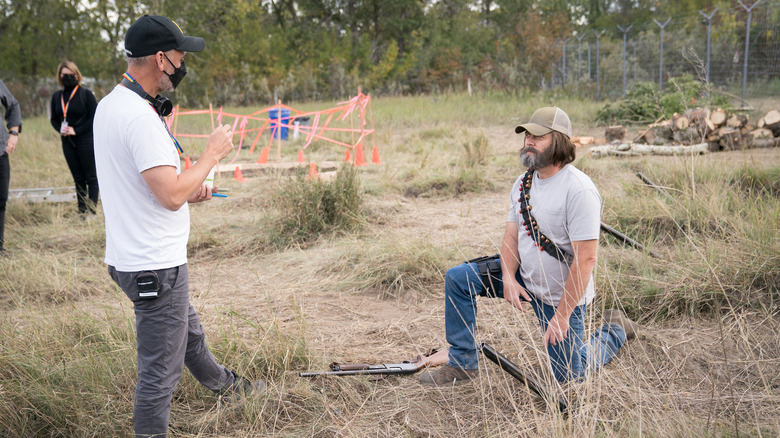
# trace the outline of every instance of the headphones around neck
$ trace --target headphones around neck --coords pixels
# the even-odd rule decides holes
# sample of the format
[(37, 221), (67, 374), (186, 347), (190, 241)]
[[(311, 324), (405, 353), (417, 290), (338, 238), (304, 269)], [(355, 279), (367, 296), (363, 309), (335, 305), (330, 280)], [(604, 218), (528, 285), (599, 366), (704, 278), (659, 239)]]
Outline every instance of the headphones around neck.
[(172, 113), (173, 107), (172, 102), (166, 97), (160, 95), (153, 97), (146, 92), (136, 81), (132, 81), (125, 77), (122, 79), (121, 84), (149, 102), (161, 117), (167, 117)]

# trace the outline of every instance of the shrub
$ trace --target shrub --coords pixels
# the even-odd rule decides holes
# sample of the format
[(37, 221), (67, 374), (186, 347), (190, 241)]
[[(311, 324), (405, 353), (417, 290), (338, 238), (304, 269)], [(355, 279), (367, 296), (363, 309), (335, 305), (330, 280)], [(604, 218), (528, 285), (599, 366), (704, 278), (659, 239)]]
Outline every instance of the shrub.
[(315, 180), (311, 182), (303, 168), (294, 178), (284, 183), (276, 193), (272, 202), (278, 211), (278, 215), (272, 227), (271, 240), (274, 246), (279, 247), (308, 243), (323, 235), (339, 231), (351, 231), (359, 227), (362, 221), (361, 207), (362, 197), (358, 173), (354, 167), (346, 165), (340, 168), (333, 181)]
[(660, 117), (670, 118), (674, 113), (682, 113), (687, 108), (699, 106), (714, 106), (729, 107), (726, 97), (713, 95), (710, 87), (687, 74), (676, 78), (671, 78), (663, 92), (658, 90), (657, 84), (649, 82), (642, 82), (635, 84), (628, 90), (625, 98), (614, 105), (608, 105), (599, 110), (596, 117), (598, 122), (607, 124), (622, 123), (652, 123)]

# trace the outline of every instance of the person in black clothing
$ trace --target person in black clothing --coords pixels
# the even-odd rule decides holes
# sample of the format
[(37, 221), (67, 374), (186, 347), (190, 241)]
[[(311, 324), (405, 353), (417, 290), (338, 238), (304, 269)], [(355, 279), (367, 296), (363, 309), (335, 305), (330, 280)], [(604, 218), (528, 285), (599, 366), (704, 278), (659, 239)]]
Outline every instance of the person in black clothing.
[(73, 178), (77, 190), (78, 208), (80, 213), (95, 213), (95, 207), (98, 201), (99, 190), (94, 157), (93, 134), (93, 120), (97, 105), (97, 101), (92, 91), (81, 86), (82, 76), (76, 64), (68, 60), (60, 62), (57, 71), (57, 82), (64, 88), (53, 94), (51, 102), (51, 124), (61, 135), (63, 152)]
[(4, 247), (4, 229), (6, 206), (8, 198), (10, 175), (9, 154), (15, 150), (20, 132), (22, 123), (20, 107), (17, 101), (6, 87), (2, 81), (0, 81), (0, 103), (5, 109), (4, 117), (7, 127), (7, 131), (0, 128), (0, 257), (8, 257)]

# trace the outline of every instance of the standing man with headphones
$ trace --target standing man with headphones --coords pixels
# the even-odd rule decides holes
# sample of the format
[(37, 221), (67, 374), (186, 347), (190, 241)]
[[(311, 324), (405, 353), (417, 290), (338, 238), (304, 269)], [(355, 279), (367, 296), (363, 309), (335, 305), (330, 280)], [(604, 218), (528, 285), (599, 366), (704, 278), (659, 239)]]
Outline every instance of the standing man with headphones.
[(185, 36), (177, 24), (165, 17), (145, 15), (132, 24), (124, 38), (129, 67), (121, 83), (99, 103), (94, 121), (95, 157), (105, 216), (106, 234), (106, 262), (111, 276), (133, 303), (136, 320), (138, 376), (134, 400), (134, 429), (137, 437), (167, 437), (172, 394), (180, 379), (184, 364), (199, 382), (219, 395), (222, 403), (235, 403), (251, 392), (260, 393), (265, 387), (263, 380), (252, 382), (217, 363), (207, 346), (199, 318), (189, 302), (188, 289), (187, 244), (190, 226), (188, 203), (207, 201), (212, 198), (212, 191), (204, 182), (211, 168), (233, 150), (232, 135), (229, 125), (221, 125), (210, 134), (205, 150), (192, 168), (182, 172), (179, 155), (181, 148), (161, 117), (170, 113), (171, 103), (158, 93), (174, 91), (186, 74), (184, 59), (188, 52), (199, 52), (205, 48), (204, 38)]

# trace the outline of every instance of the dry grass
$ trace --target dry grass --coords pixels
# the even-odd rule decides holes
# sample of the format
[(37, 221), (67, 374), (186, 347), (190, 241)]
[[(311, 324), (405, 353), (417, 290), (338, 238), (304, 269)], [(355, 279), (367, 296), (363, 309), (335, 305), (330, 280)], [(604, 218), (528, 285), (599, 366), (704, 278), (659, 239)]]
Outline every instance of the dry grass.
[[(269, 390), (238, 413), (217, 409), (214, 396), (186, 373), (174, 398), (170, 434), (177, 437), (311, 436), (315, 437), (716, 436), (776, 436), (780, 434), (780, 317), (777, 304), (780, 269), (780, 203), (777, 196), (780, 149), (732, 152), (693, 158), (581, 159), (576, 164), (592, 176), (604, 197), (604, 220), (664, 256), (660, 261), (603, 237), (596, 273), (598, 296), (589, 312), (589, 328), (599, 327), (603, 308), (622, 306), (641, 324), (640, 336), (625, 345), (615, 360), (583, 384), (560, 387), (552, 382), (534, 315), (518, 313), (501, 300), (481, 300), (477, 339), (488, 343), (554, 389), (578, 402), (566, 418), (489, 362), (482, 361), (480, 383), (456, 388), (423, 389), (413, 375), (372, 381), (362, 378), (299, 379), (299, 371), (325, 369), (329, 362), (398, 362), (433, 348), (446, 348), (443, 323), (443, 276), (447, 268), (463, 260), (496, 251), (505, 224), (508, 189), (520, 171), (513, 116), (527, 116), (539, 102), (509, 102), (502, 98), (468, 101), (458, 96), (444, 99), (387, 99), (373, 102), (383, 165), (360, 169), (362, 217), (359, 226), (325, 232), (304, 244), (268, 245), (279, 212), (275, 198), (290, 181), (280, 175), (217, 183), (230, 189), (229, 198), (193, 206), (190, 251), (191, 298), (202, 319), (212, 349), (219, 360), (249, 376), (266, 378)], [(132, 306), (108, 278), (102, 262), (103, 222), (81, 222), (71, 205), (11, 205), (5, 236), (13, 257), (0, 262), (0, 436), (129, 436), (132, 419), (132, 389), (135, 378)], [(475, 169), (484, 183), (470, 190), (438, 189), (409, 197), (408, 189), (437, 178), (448, 183)], [(41, 144), (27, 144), (30, 159), (48, 159), (63, 172), (58, 150), (34, 121), (24, 126)], [(44, 187), (51, 177), (67, 186), (62, 175), (25, 174), (26, 158), (12, 156), (12, 187)], [(657, 194), (634, 176), (640, 170), (666, 189), (670, 197)], [(596, 113), (589, 105), (571, 103), (574, 122)], [(575, 131), (594, 131), (593, 127), (575, 124)], [(314, 149), (324, 158), (333, 151)]]

